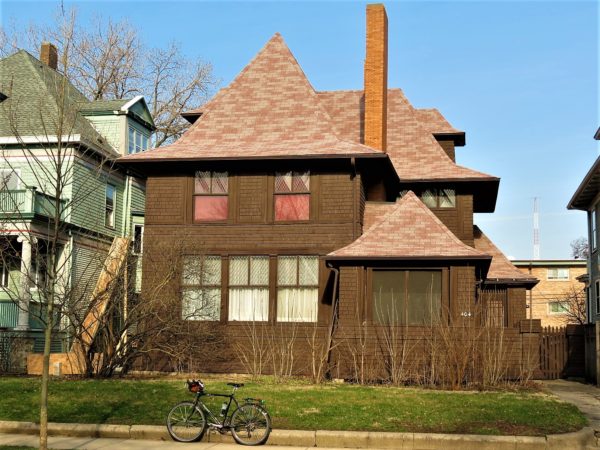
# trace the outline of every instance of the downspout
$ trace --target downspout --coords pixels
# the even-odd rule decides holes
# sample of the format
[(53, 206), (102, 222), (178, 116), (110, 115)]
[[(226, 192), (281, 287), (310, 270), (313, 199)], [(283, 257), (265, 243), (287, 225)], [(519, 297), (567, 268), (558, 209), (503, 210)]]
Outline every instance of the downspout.
[(334, 272), (334, 283), (332, 295), (332, 308), (330, 324), (329, 323), (327, 338), (327, 363), (329, 369), (331, 362), (332, 350), (333, 334), (335, 330), (335, 324), (337, 316), (337, 309), (338, 303), (336, 300), (337, 294), (337, 290), (339, 278), (339, 269), (335, 268), (329, 263), (327, 263), (326, 266)]

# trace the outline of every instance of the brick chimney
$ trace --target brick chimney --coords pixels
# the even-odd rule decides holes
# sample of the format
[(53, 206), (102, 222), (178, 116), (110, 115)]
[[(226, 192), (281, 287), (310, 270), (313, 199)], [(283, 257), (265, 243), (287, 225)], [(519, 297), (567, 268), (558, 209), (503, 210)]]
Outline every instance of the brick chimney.
[(48, 42), (42, 42), (40, 50), (40, 60), (45, 64), (51, 68), (57, 71), (58, 58), (58, 54), (56, 46)]
[(383, 4), (368, 4), (366, 12), (366, 56), (364, 70), (364, 95), (365, 99), (364, 118), (364, 144), (386, 152), (387, 128), (387, 72), (388, 58), (387, 15)]

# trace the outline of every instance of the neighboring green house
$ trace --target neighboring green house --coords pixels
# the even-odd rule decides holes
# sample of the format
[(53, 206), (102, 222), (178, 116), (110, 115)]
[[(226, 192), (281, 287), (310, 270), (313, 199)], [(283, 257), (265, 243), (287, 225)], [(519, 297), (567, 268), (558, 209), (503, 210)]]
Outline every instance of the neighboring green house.
[[(63, 282), (62, 290), (72, 289), (89, 298), (114, 237), (131, 236), (134, 241), (134, 251), (141, 252), (143, 232), (145, 199), (145, 183), (111, 164), (116, 157), (147, 150), (155, 127), (146, 103), (141, 95), (132, 99), (104, 101), (90, 101), (57, 71), (57, 52), (53, 45), (44, 42), (41, 51), (41, 61), (22, 50), (0, 61), (0, 255), (0, 330), (23, 331), (35, 338), (35, 349), (41, 351), (43, 341), (40, 337), (41, 326), (36, 317), (41, 304), (37, 292), (44, 284), (42, 267), (49, 240), (48, 235), (56, 207), (53, 201), (56, 191), (57, 170), (63, 173), (61, 228), (58, 251), (61, 270), (57, 275)], [(60, 165), (57, 151), (59, 138), (63, 144)], [(53, 351), (63, 351), (58, 340), (53, 346)], [(68, 320), (62, 318), (62, 326), (69, 326)]]

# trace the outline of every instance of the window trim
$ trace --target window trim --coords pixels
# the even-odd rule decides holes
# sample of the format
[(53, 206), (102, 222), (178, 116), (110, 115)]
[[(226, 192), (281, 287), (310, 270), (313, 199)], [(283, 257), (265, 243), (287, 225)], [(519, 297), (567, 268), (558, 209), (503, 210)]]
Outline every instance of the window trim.
[[(364, 304), (362, 305), (361, 318), (368, 321), (372, 326), (387, 326), (376, 322), (374, 315), (373, 282), (373, 271), (437, 271), (441, 272), (441, 287), (440, 320), (445, 323), (449, 319), (449, 315), (452, 314), (452, 305), (450, 304), (449, 279), (450, 271), (448, 267), (442, 267), (438, 266), (426, 267), (387, 266), (383, 267), (372, 266), (366, 268), (366, 287), (367, 291), (365, 297)], [(420, 327), (427, 325), (416, 325), (406, 324), (397, 326)]]
[[(272, 193), (273, 191), (272, 206), (272, 222), (275, 224), (293, 224), (312, 223), (314, 214), (312, 210), (313, 200), (313, 188), (315, 180), (314, 180), (312, 171), (310, 169), (302, 170), (297, 170), (292, 169), (288, 170), (277, 170), (273, 172)], [(294, 220), (276, 220), (276, 200), (277, 196), (291, 196), (293, 195), (307, 195), (309, 199), (308, 210), (308, 219)], [(287, 173), (292, 173), (292, 190), (293, 188), (293, 178), (295, 174), (308, 173), (309, 190), (303, 191), (277, 192), (276, 183), (278, 174), (285, 174)]]
[[(274, 319), (276, 323), (288, 324), (299, 323), (319, 323), (319, 300), (321, 273), (320, 255), (308, 254), (293, 255), (285, 254), (279, 254), (275, 257), (276, 262), (275, 266), (276, 270), (275, 277), (275, 312)], [(315, 320), (278, 320), (278, 297), (280, 288), (283, 289), (292, 289), (309, 288), (316, 289), (317, 291), (316, 313)], [(317, 266), (317, 281), (315, 285), (304, 285), (300, 284), (300, 257), (311, 257), (316, 258)], [(296, 284), (290, 285), (279, 285), (279, 258), (286, 258), (295, 257), (296, 267)]]
[[(231, 199), (230, 194), (231, 190), (232, 178), (230, 171), (226, 170), (215, 170), (211, 169), (209, 170), (195, 170), (192, 176), (192, 183), (191, 190), (192, 194), (191, 217), (192, 224), (197, 225), (218, 224), (229, 223), (231, 216)], [(208, 220), (195, 220), (195, 214), (196, 204), (195, 197), (227, 197), (227, 214), (224, 219)], [(196, 193), (195, 183), (199, 172), (210, 172), (210, 179), (209, 188), (211, 192), (207, 193)], [(212, 193), (212, 181), (215, 173), (222, 173), (226, 174), (227, 180), (227, 193)]]
[[(223, 304), (222, 300), (223, 296), (223, 262), (224, 258), (220, 255), (214, 254), (184, 254), (182, 258), (181, 285), (180, 283), (181, 296), (180, 297), (182, 310), (180, 315), (182, 321), (209, 322), (217, 322), (221, 321), (223, 310)], [(185, 318), (183, 316), (183, 295), (185, 290), (194, 290), (215, 289), (219, 289), (218, 301), (219, 309), (219, 317), (214, 319), (210, 318), (195, 318), (191, 317)], [(189, 258), (201, 258), (201, 266), (204, 265), (206, 258), (219, 258), (219, 284), (204, 284), (201, 276), (199, 276), (199, 284), (185, 284), (184, 281), (185, 261)]]
[[(558, 267), (554, 268), (547, 268), (546, 273), (546, 277), (547, 281), (555, 282), (557, 281), (562, 282), (569, 281), (570, 279), (570, 268), (566, 267)], [(556, 271), (557, 275), (559, 270), (566, 270), (567, 275), (566, 278), (561, 278), (557, 276), (555, 277), (551, 277), (550, 274), (551, 271)]]
[[(568, 313), (568, 302), (557, 300), (552, 300), (554, 301), (550, 301), (547, 303), (548, 307), (548, 315), (557, 316), (563, 315)], [(559, 305), (563, 304), (563, 309), (567, 304), (566, 310), (558, 311), (552, 311), (552, 305), (555, 305), (553, 304)]]
[[(272, 272), (271, 257), (265, 254), (247, 253), (242, 254), (231, 254), (227, 256), (226, 306), (227, 311), (226, 316), (226, 320), (229, 324), (231, 322), (240, 323), (251, 323), (255, 322), (260, 323), (267, 323), (271, 322), (272, 306), (271, 295), (272, 297)], [(230, 293), (232, 288), (267, 289), (267, 312), (265, 320), (232, 320), (230, 317)], [(248, 283), (243, 285), (239, 284), (232, 285), (230, 281), (231, 273), (231, 263), (234, 258), (247, 258), (248, 262), (248, 271), (247, 275), (248, 279)], [(251, 276), (251, 267), (250, 260), (254, 257), (266, 258), (268, 270), (267, 284), (250, 284)]]
[[(144, 239), (144, 224), (133, 224), (132, 249), (132, 254), (135, 255), (142, 255), (143, 253)], [(136, 228), (141, 228), (140, 237), (140, 247), (138, 252), (136, 249), (135, 242), (136, 231), (135, 233)]]
[(595, 206), (590, 212), (590, 245), (593, 254), (597, 249), (597, 209)]
[[(116, 229), (116, 214), (117, 192), (117, 186), (107, 181), (105, 188), (105, 210), (104, 208), (105, 215), (105, 219), (104, 223), (105, 227), (113, 230)], [(108, 191), (109, 187), (113, 187), (112, 203), (112, 207), (109, 207), (108, 202)], [(108, 213), (110, 210), (111, 223), (108, 223)]]
[[(4, 178), (3, 172), (7, 172), (10, 174), (14, 173), (16, 176), (17, 185), (15, 189), (11, 190), (14, 191), (21, 190), (21, 169), (2, 168), (1, 170), (0, 168), (0, 179)], [(2, 190), (1, 187), (3, 186), (0, 186), (0, 190)]]

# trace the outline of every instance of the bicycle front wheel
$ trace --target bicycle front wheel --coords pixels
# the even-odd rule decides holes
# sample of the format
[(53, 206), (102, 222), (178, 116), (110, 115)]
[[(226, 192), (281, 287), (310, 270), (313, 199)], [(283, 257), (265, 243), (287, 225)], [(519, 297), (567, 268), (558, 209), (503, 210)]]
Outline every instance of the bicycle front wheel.
[(167, 428), (170, 435), (175, 441), (182, 442), (192, 442), (200, 440), (206, 428), (206, 419), (204, 413), (192, 402), (181, 402), (174, 406), (169, 413), (167, 417)]
[(267, 411), (263, 408), (254, 404), (244, 404), (234, 412), (231, 418), (231, 429), (234, 440), (239, 444), (246, 445), (259, 445), (264, 444), (267, 440), (271, 431), (271, 420)]

